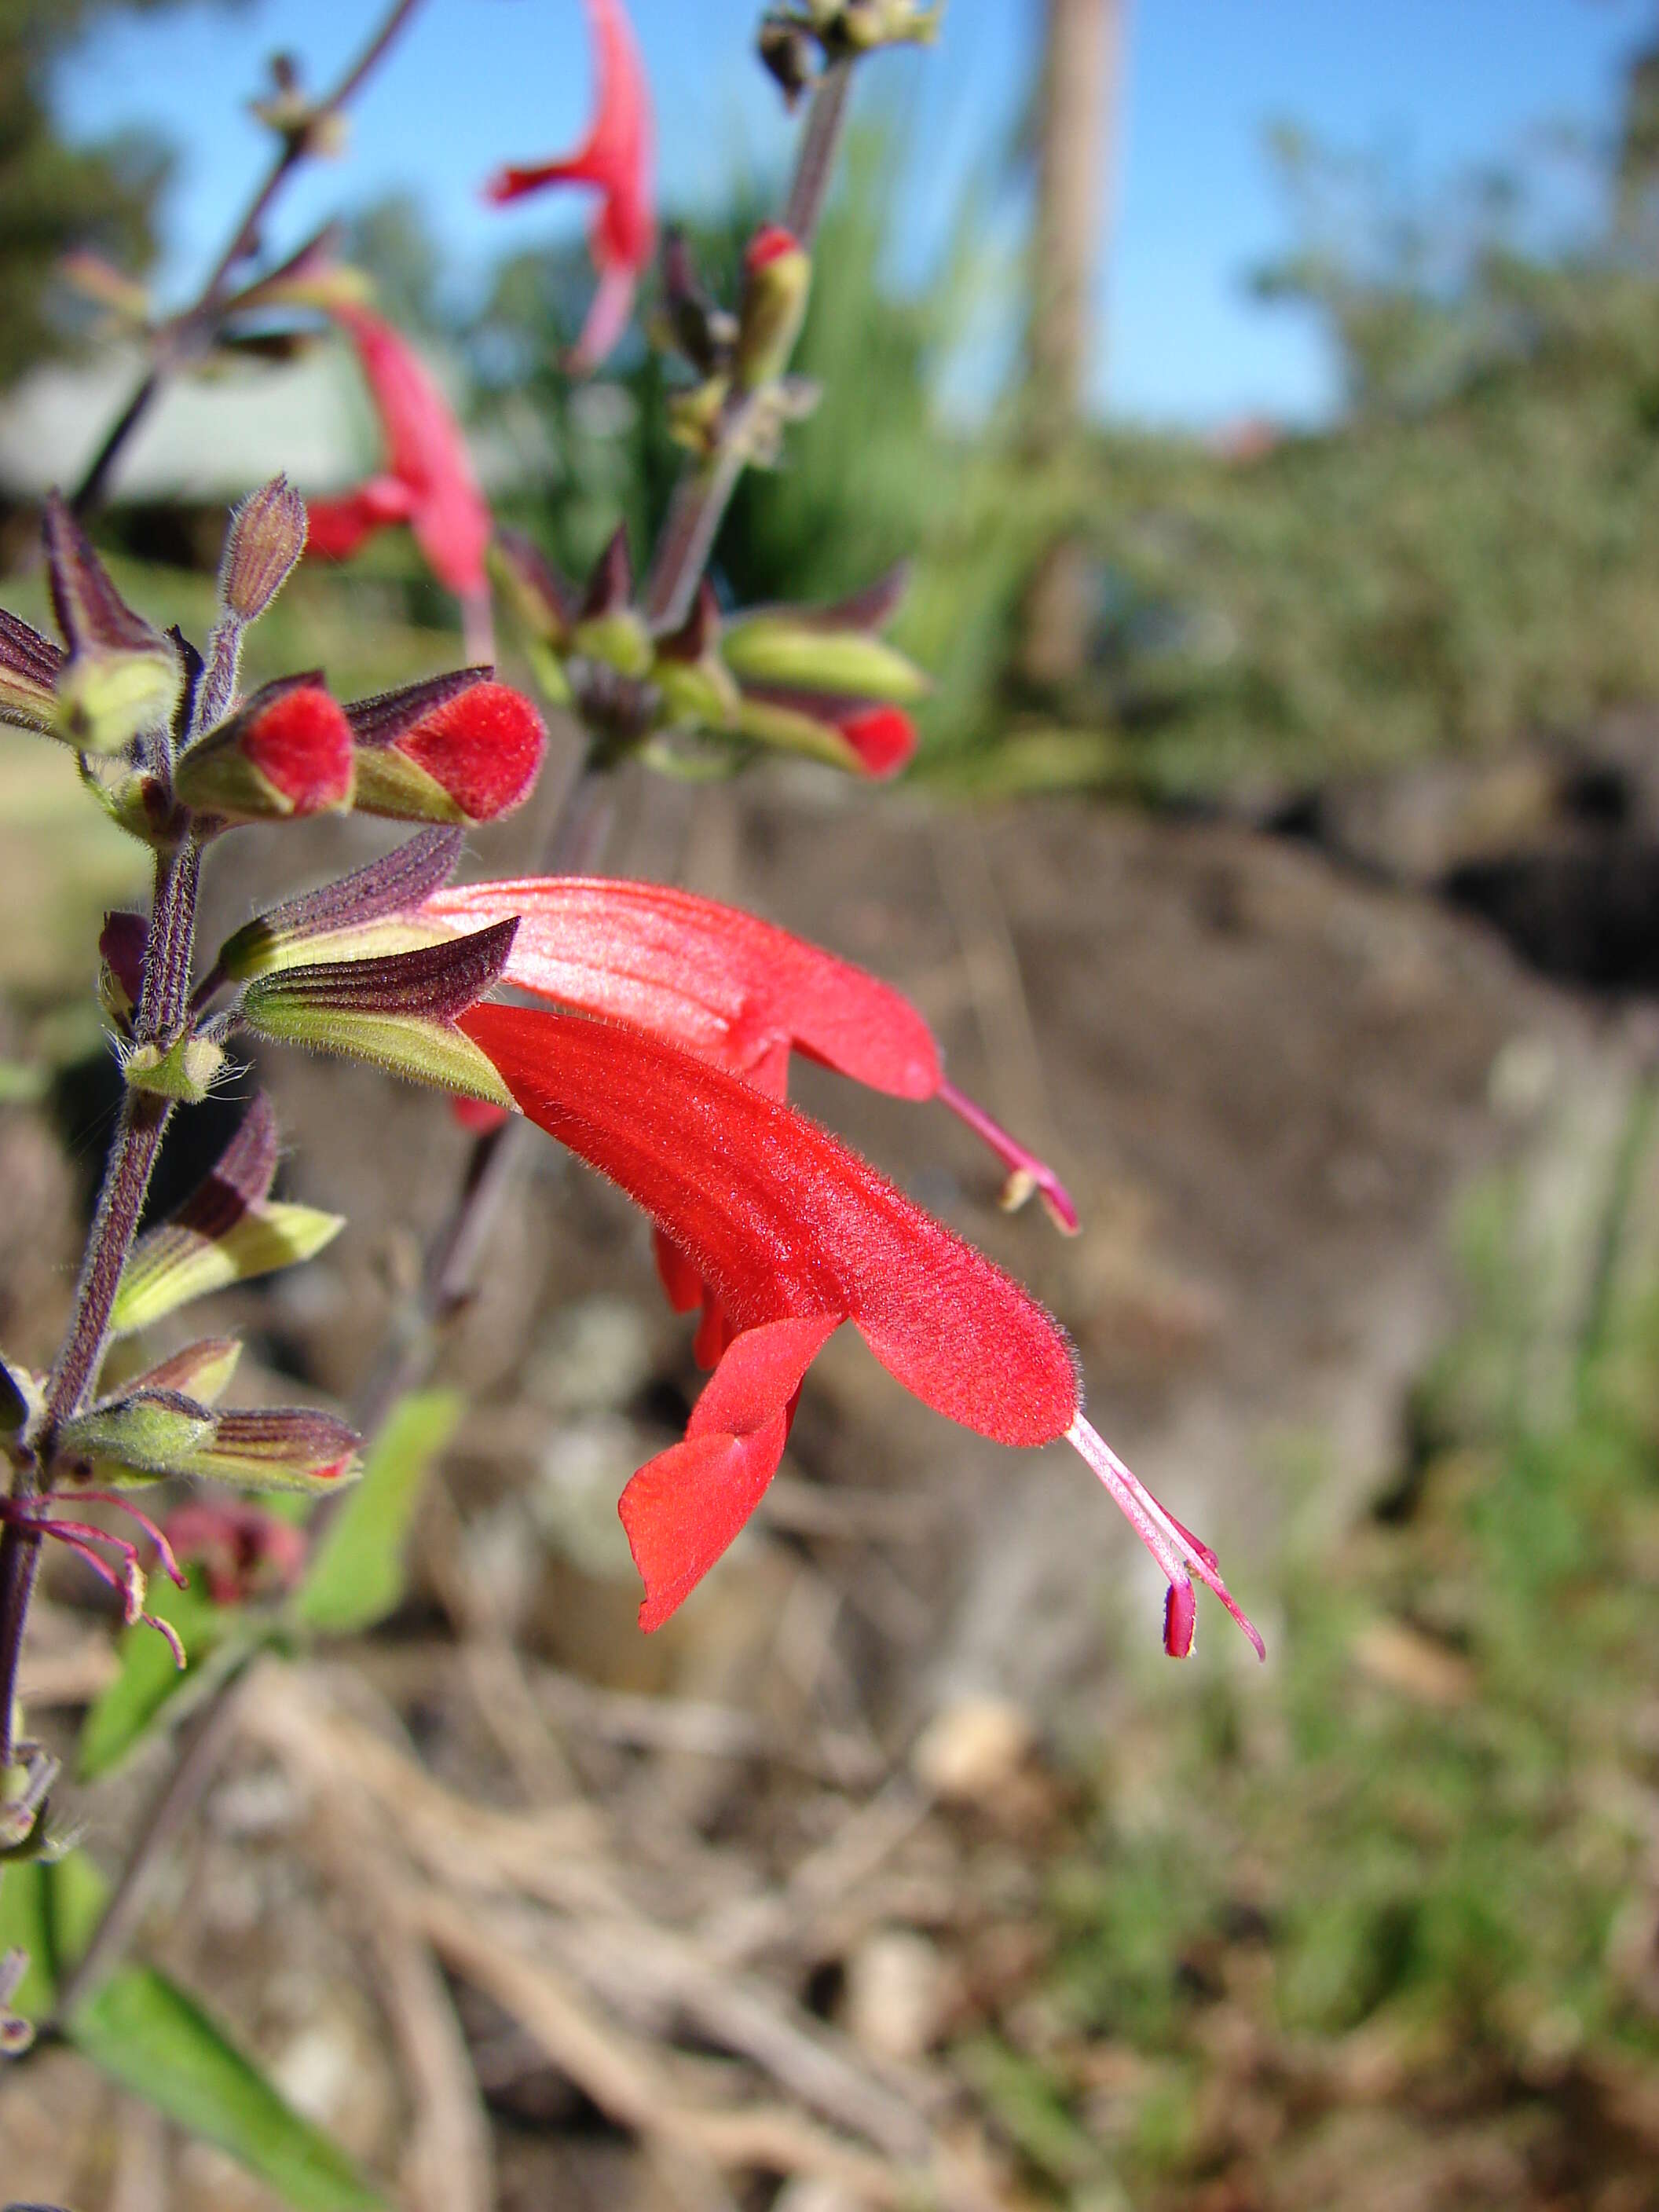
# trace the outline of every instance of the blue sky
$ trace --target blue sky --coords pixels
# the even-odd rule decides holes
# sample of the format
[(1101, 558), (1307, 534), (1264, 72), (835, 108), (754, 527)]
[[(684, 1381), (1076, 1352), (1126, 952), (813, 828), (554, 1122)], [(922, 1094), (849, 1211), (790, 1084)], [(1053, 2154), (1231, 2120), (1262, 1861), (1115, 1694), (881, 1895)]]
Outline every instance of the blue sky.
[[(1334, 402), (1332, 365), (1306, 319), (1250, 301), (1244, 273), (1288, 243), (1286, 215), (1261, 147), (1267, 121), (1291, 116), (1334, 143), (1381, 151), (1422, 181), (1524, 152), (1546, 124), (1611, 126), (1620, 62), (1652, 20), (1652, 0), (1131, 0), (1125, 137), (1115, 184), (1112, 245), (1102, 284), (1097, 404), (1120, 416), (1205, 427), (1259, 410), (1297, 420), (1321, 416)], [(477, 203), (477, 183), (500, 160), (550, 155), (579, 134), (587, 101), (587, 56), (578, 0), (428, 0), (358, 105), (348, 161), (310, 173), (284, 200), (276, 234), (290, 243), (341, 205), (412, 187), (459, 269), (480, 269), (496, 251), (580, 228), (580, 206), (547, 198), (497, 212)], [(381, 0), (251, 0), (237, 11), (191, 4), (159, 19), (118, 21), (62, 71), (58, 95), (71, 130), (88, 134), (144, 123), (187, 148), (168, 210), (168, 282), (185, 287), (210, 261), (265, 153), (243, 106), (277, 46), (301, 55), (312, 82), (326, 82), (378, 17)], [(876, 64), (902, 121), (914, 165), (907, 259), (926, 258), (966, 179), (1006, 144), (1031, 71), (1039, 0), (952, 0), (940, 48)], [(782, 169), (793, 131), (747, 51), (760, 0), (632, 0), (657, 96), (667, 198), (713, 198), (736, 171)]]

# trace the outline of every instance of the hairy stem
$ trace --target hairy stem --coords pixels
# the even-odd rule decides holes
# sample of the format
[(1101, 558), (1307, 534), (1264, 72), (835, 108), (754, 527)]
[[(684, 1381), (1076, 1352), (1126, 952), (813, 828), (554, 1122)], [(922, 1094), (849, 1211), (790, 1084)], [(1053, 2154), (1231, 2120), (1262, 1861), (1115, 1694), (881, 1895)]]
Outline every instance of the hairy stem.
[[(684, 474), (676, 487), (664, 527), (653, 556), (645, 595), (646, 617), (654, 629), (671, 632), (684, 621), (745, 464), (745, 437), (754, 402), (752, 394), (727, 407), (714, 454)], [(808, 113), (783, 216), (784, 226), (810, 248), (821, 220), (845, 123), (853, 64), (843, 61), (828, 69), (817, 88)]]
[[(125, 1097), (85, 1249), (70, 1327), (48, 1384), (40, 1455), (16, 1469), (12, 1495), (25, 1499), (49, 1486), (52, 1437), (60, 1425), (82, 1408), (95, 1380), (122, 1273), (136, 1235), (152, 1173), (172, 1111), (170, 1100), (130, 1089)], [(202, 850), (192, 838), (157, 855), (155, 893), (135, 1036), (139, 1043), (168, 1042), (181, 1023), (187, 999)], [(0, 1535), (0, 1770), (9, 1765), (15, 1751), (15, 1689), (27, 1612), (39, 1567), (40, 1534), (9, 1523)]]
[[(82, 516), (100, 504), (118, 458), (171, 376), (211, 334), (216, 310), (222, 305), (234, 271), (258, 246), (265, 219), (290, 173), (307, 159), (310, 148), (302, 136), (283, 141), (195, 301), (168, 325), (171, 335), (92, 461), (71, 499), (72, 510)], [(339, 112), (360, 88), (419, 3), (419, 0), (395, 0), (367, 44), (316, 111), (319, 122)]]
[[(359, 1399), (358, 1425), (368, 1437), (430, 1364), (445, 1328), (471, 1296), (480, 1258), (522, 1163), (525, 1126), (518, 1118), (475, 1139), (452, 1211), (428, 1247), (419, 1291), (395, 1320)], [(118, 1962), (136, 1927), (161, 1858), (209, 1787), (228, 1741), (244, 1669), (229, 1674), (201, 1707), (143, 1818), (135, 1845), (67, 1992), (77, 2004), (87, 2000)], [(743, 466), (740, 408), (714, 459), (683, 477), (656, 551), (647, 589), (647, 611), (660, 627), (683, 621)], [(845, 118), (851, 65), (829, 70), (814, 97), (787, 205), (788, 227), (809, 244), (818, 226)], [(559, 815), (543, 860), (545, 872), (588, 872), (596, 865), (609, 833), (611, 805), (606, 778), (591, 765), (583, 770)], [(414, 0), (405, 0), (388, 21), (380, 45), (396, 31)]]
[[(380, 1353), (369, 1372), (356, 1407), (357, 1425), (370, 1439), (400, 1399), (427, 1372), (447, 1326), (469, 1301), (489, 1237), (523, 1164), (526, 1124), (516, 1118), (474, 1140), (454, 1204), (428, 1249), (419, 1289), (392, 1321)], [(119, 1962), (140, 1918), (161, 1857), (205, 1793), (234, 1735), (234, 1709), (247, 1671), (246, 1665), (231, 1669), (199, 1708), (141, 1819), (135, 1842), (81, 1962), (59, 1999), (59, 2015), (89, 1996)], [(559, 811), (543, 857), (545, 872), (587, 872), (599, 864), (609, 832), (613, 806), (608, 777), (589, 766), (580, 773)], [(338, 1501), (324, 1500), (313, 1517), (313, 1536)]]

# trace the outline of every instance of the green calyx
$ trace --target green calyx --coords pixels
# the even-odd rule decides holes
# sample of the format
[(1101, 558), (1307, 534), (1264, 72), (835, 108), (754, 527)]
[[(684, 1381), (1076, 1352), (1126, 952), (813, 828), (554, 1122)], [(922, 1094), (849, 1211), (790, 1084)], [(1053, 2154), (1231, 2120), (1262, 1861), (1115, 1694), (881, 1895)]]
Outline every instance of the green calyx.
[(210, 1237), (175, 1222), (165, 1223), (140, 1238), (127, 1261), (112, 1313), (112, 1330), (117, 1335), (132, 1334), (201, 1297), (311, 1259), (332, 1241), (345, 1225), (344, 1218), (301, 1205), (264, 1200), (248, 1206), (219, 1236)]
[(73, 1471), (114, 1485), (157, 1480), (186, 1470), (191, 1456), (211, 1439), (215, 1419), (210, 1408), (177, 1391), (142, 1391), (93, 1408), (64, 1424), (58, 1436), (58, 1460)]
[(573, 652), (605, 663), (622, 675), (632, 678), (644, 678), (652, 669), (653, 649), (647, 627), (640, 615), (630, 608), (622, 608), (609, 613), (591, 617), (577, 623), (572, 635)]
[(165, 1048), (155, 1043), (134, 1047), (122, 1057), (122, 1073), (129, 1087), (186, 1103), (201, 1103), (226, 1066), (228, 1056), (222, 1048), (205, 1038), (185, 1036)]
[(243, 982), (309, 962), (357, 960), (421, 949), (453, 936), (451, 929), (410, 916), (380, 918), (356, 927), (308, 935), (274, 928), (265, 916), (257, 918), (228, 939), (219, 956), (219, 966), (231, 981)]
[(470, 818), (438, 781), (392, 745), (358, 746), (356, 751), (356, 811), (392, 818), (444, 824), (465, 824)]
[(738, 684), (726, 666), (712, 653), (693, 662), (659, 653), (652, 670), (652, 682), (661, 696), (665, 711), (664, 720), (684, 726), (700, 726), (724, 732), (736, 727), (742, 704)]
[(141, 734), (167, 726), (173, 716), (182, 689), (183, 673), (178, 653), (167, 641), (158, 639), (155, 647), (131, 650), (89, 650), (72, 654), (57, 684), (51, 723), (52, 732), (81, 752), (106, 756), (119, 752)]
[(513, 1110), (515, 1103), (494, 1066), (477, 1045), (448, 1020), (413, 1013), (382, 1012), (320, 1003), (311, 993), (285, 988), (280, 973), (257, 980), (248, 989), (242, 1002), (242, 1018), (252, 1030), (272, 1041), (365, 1060), (404, 1079)]
[(866, 630), (826, 629), (781, 612), (755, 615), (732, 622), (721, 638), (721, 653), (726, 666), (741, 682), (768, 684), (893, 704), (908, 704), (925, 697), (931, 688), (926, 674), (902, 653)]
[(820, 720), (797, 709), (744, 696), (734, 726), (736, 734), (758, 744), (818, 759), (843, 770), (856, 774), (860, 767), (855, 751), (832, 721)]

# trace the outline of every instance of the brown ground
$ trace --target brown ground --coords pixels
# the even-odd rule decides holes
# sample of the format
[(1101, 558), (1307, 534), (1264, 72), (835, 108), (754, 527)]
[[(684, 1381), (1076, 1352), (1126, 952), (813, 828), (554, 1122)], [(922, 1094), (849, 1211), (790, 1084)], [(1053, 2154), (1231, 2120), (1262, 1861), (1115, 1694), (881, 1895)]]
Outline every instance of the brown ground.
[[(641, 1640), (614, 1496), (696, 1389), (682, 1328), (659, 1305), (638, 1219), (547, 1146), (508, 1214), (448, 1367), (475, 1395), (475, 1413), (423, 1523), (417, 1601), (372, 1644), (260, 1678), (224, 1781), (157, 1895), (151, 1941), (265, 2056), (286, 2088), (420, 2209), (754, 2203), (753, 2173), (788, 2174), (787, 2212), (907, 2201), (919, 2175), (951, 2205), (1022, 2203), (1020, 2168), (942, 2047), (1024, 2002), (1042, 1942), (1034, 1925), (1044, 1852), (1066, 1824), (1072, 1773), (1134, 1705), (1138, 1650), (1156, 1645), (1158, 1585), (1083, 1468), (1065, 1449), (1021, 1457), (945, 1426), (840, 1339), (813, 1370), (784, 1474), (749, 1537), (660, 1637)], [(1086, 1234), (1065, 1244), (1038, 1214), (997, 1215), (994, 1169), (951, 1119), (808, 1073), (799, 1095), (1044, 1297), (1076, 1338), (1097, 1421), (1183, 1518), (1215, 1541), (1243, 1597), (1269, 1586), (1291, 1468), (1318, 1455), (1321, 1515), (1351, 1516), (1398, 1461), (1403, 1390), (1443, 1331), (1452, 1296), (1445, 1223), (1453, 1191), (1549, 1093), (1619, 1068), (1622, 1049), (1479, 930), (1415, 896), (1367, 887), (1307, 851), (1226, 826), (1186, 826), (1058, 805), (968, 817), (911, 799), (841, 794), (809, 776), (750, 792), (631, 792), (612, 850), (618, 866), (745, 903), (882, 970), (935, 1021), (956, 1079), (1056, 1160), (1082, 1206)], [(354, 1227), (320, 1263), (266, 1291), (228, 1301), (262, 1363), (349, 1395), (462, 1154), (442, 1106), (350, 1068), (283, 1061), (267, 1073), (294, 1148), (289, 1192), (352, 1213)], [(0, 2081), (0, 2192), (110, 2212), (267, 2205), (233, 2167), (116, 2106), (74, 2057), (51, 2051)], [(1474, 2133), (1408, 2187), (1422, 2143), (1359, 2097), (1345, 2127), (1307, 2133), (1238, 2202), (1297, 2209), (1515, 2202), (1504, 2148)], [(0, 1233), (0, 1282), (29, 1352), (49, 1346), (62, 1301), (67, 1183), (31, 1116), (0, 1115), (6, 1188), (25, 1191)], [(103, 1663), (82, 1585), (64, 1578), (38, 1624), (36, 1711), (65, 1724)], [(161, 1762), (63, 1802), (107, 1860)], [(1098, 2109), (1133, 2091), (1134, 2055), (1102, 2051)], [(1208, 1660), (1249, 1673), (1250, 1656), (1214, 1614), (1202, 1623)], [(221, 890), (227, 919), (246, 912), (253, 876)]]

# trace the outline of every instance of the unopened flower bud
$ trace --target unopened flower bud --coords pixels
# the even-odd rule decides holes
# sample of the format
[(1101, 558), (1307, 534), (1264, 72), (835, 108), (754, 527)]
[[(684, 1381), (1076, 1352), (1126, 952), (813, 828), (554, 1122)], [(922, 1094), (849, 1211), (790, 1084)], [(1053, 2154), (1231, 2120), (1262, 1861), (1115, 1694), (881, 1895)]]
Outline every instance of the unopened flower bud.
[(180, 799), (193, 810), (239, 821), (276, 820), (342, 810), (352, 804), (354, 766), (352, 732), (344, 710), (313, 678), (283, 678), (258, 692), (222, 724), (192, 745), (179, 762), (175, 785)]
[(735, 356), (735, 378), (739, 389), (749, 392), (773, 382), (786, 369), (805, 314), (811, 271), (811, 257), (789, 230), (775, 224), (763, 226), (752, 238), (744, 254), (744, 280)]
[(813, 85), (817, 76), (810, 40), (801, 27), (787, 20), (769, 18), (762, 22), (757, 42), (757, 57), (781, 89), (786, 106), (793, 112), (804, 93)]
[(243, 623), (254, 622), (266, 611), (303, 552), (306, 542), (307, 521), (305, 502), (280, 474), (243, 501), (233, 512), (219, 572), (219, 589), (227, 611)]
[(521, 805), (535, 785), (545, 749), (545, 727), (532, 702), (507, 686), (483, 680), (484, 672), (475, 669), (352, 704), (347, 710), (356, 742), (356, 805), (358, 811), (400, 819), (465, 824), (496, 819)]

